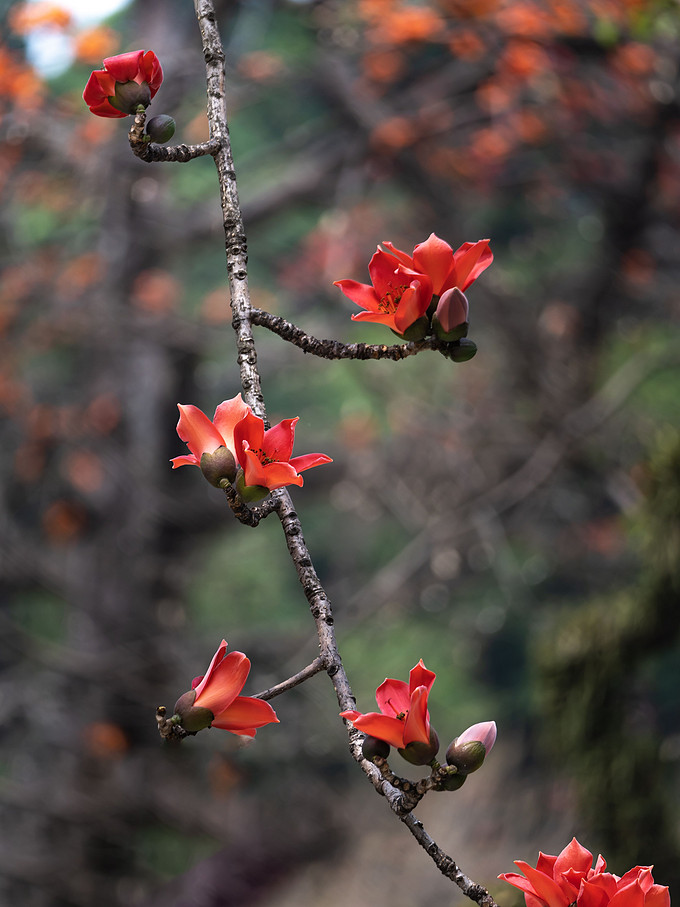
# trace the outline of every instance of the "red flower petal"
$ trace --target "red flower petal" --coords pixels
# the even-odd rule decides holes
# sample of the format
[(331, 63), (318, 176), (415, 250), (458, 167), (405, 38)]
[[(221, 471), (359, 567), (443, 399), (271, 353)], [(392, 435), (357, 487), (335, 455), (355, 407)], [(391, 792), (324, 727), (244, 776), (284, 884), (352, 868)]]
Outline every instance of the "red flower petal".
[(276, 461), (289, 461), (292, 453), (295, 435), (295, 426), (299, 420), (299, 416), (294, 418), (284, 420), (271, 428), (264, 433), (262, 448), (264, 456), (268, 459)]
[(251, 412), (249, 406), (243, 401), (240, 392), (234, 398), (224, 401), (216, 407), (213, 423), (223, 440), (224, 445), (236, 456), (237, 450), (234, 439), (234, 428), (238, 423), (246, 414)]
[(406, 682), (389, 678), (386, 678), (376, 690), (376, 700), (381, 713), (389, 717), (394, 718), (400, 714), (405, 715), (411, 707), (411, 693), (409, 686)]
[[(238, 423), (234, 427), (233, 434), (236, 456), (245, 471), (247, 459), (244, 455), (244, 442), (246, 442), (247, 448), (256, 451), (262, 451), (265, 430), (263, 420), (255, 415), (249, 410)], [(248, 482), (248, 484), (259, 484), (255, 483)]]
[(403, 734), (404, 745), (414, 742), (430, 743), (430, 725), (428, 713), (428, 688), (420, 685), (411, 696), (411, 706), (406, 721)]
[[(358, 305), (367, 310), (378, 314), (380, 313), (379, 302), (379, 298), (374, 290), (373, 286), (365, 284), (349, 279), (334, 281), (334, 285), (339, 287), (345, 295)], [(352, 316), (356, 321), (359, 316)]]
[(196, 689), (197, 695), (194, 704), (208, 709), (215, 715), (222, 713), (236, 698), (245, 684), (250, 668), (250, 661), (242, 652), (232, 652), (218, 663), (212, 662), (209, 671)]
[(256, 698), (239, 696), (225, 709), (217, 713), (211, 725), (234, 733), (243, 734), (247, 736), (254, 736), (255, 729), (270, 723), (280, 723), (275, 712), (268, 702)]
[(442, 287), (442, 291), (457, 286), (463, 293), (493, 261), (493, 254), (489, 247), (489, 239), (471, 243), (464, 243), (453, 255), (453, 266)]
[(292, 458), (290, 461), (290, 466), (294, 468), (297, 473), (299, 473), (315, 466), (333, 462), (332, 458), (326, 455), (319, 453), (312, 453)]
[(515, 865), (517, 865), (531, 883), (537, 897), (541, 900), (549, 907), (567, 907), (570, 902), (568, 898), (557, 883), (551, 878), (538, 871), (523, 861), (515, 861)]
[(417, 665), (411, 669), (409, 676), (409, 689), (411, 693), (419, 686), (425, 686), (429, 693), (436, 678), (436, 674), (426, 668), (421, 658)]
[(180, 416), (177, 426), (177, 432), (179, 436), (188, 446), (193, 455), (200, 461), (202, 454), (206, 452), (211, 453), (219, 447), (224, 445), (225, 441), (215, 426), (202, 411), (195, 406), (178, 404)]
[(593, 884), (586, 880), (583, 880), (578, 895), (577, 902), (580, 907), (605, 907), (609, 901), (609, 896), (605, 890), (601, 887)]
[(444, 287), (444, 283), (452, 268), (454, 261), (454, 252), (450, 245), (432, 233), (428, 239), (415, 247), (413, 256), (414, 270), (426, 274), (432, 279), (434, 295), (440, 295)]
[(122, 82), (133, 81), (144, 81), (144, 78), (139, 78), (143, 64), (144, 50), (139, 50), (116, 55), (103, 60), (104, 66), (108, 73), (112, 75), (116, 81)]
[(383, 241), (382, 245), (388, 249), (390, 254), (395, 258), (397, 263), (402, 265), (409, 269), (417, 270), (414, 265), (413, 257), (395, 247), (391, 242)]
[(409, 287), (404, 291), (399, 301), (397, 309), (394, 316), (394, 322), (398, 333), (402, 334), (422, 316), (428, 308), (431, 295), (426, 299), (419, 281), (413, 281)]
[(557, 857), (554, 866), (554, 877), (559, 873), (565, 873), (569, 870), (574, 870), (582, 876), (585, 876), (592, 867), (593, 861), (593, 855), (573, 837)]
[(537, 862), (536, 869), (552, 878), (554, 877), (553, 870), (557, 857), (556, 855), (549, 855), (539, 852), (539, 856)]
[(645, 895), (641, 885), (637, 880), (630, 884), (618, 889), (616, 893), (609, 902), (609, 907), (644, 907), (645, 903)]
[(403, 732), (404, 726), (404, 722), (376, 713), (366, 713), (350, 719), (355, 727), (367, 734), (382, 740), (395, 747), (400, 748), (404, 746)]

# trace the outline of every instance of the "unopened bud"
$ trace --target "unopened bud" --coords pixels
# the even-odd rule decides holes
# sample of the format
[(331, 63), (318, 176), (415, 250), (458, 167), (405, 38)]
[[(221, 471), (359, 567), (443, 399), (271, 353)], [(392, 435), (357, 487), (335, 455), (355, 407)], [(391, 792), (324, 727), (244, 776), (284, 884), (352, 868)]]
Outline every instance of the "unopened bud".
[(495, 721), (477, 723), (466, 730), (449, 745), (446, 754), (446, 760), (448, 764), (456, 767), (459, 773), (466, 775), (475, 771), (482, 765), (484, 759), (495, 743), (497, 731)]
[(390, 746), (387, 742), (368, 735), (364, 739), (362, 745), (362, 751), (364, 758), (372, 762), (374, 758), (380, 758), (385, 759), (389, 756), (390, 750)]
[(170, 115), (156, 115), (147, 121), (145, 129), (146, 134), (150, 137), (151, 141), (162, 144), (166, 143), (173, 137), (176, 127), (176, 122)]
[(456, 362), (463, 362), (467, 361), (475, 356), (478, 348), (474, 342), (463, 337), (461, 340), (453, 343), (444, 350), (442, 350), (446, 356)]
[(452, 770), (451, 773), (446, 773), (443, 779), (438, 786), (439, 787), (444, 790), (453, 791), (459, 790), (467, 779), (467, 775)]
[(216, 487), (220, 487), (220, 480), (227, 479), (232, 483), (236, 475), (236, 464), (234, 456), (227, 447), (221, 446), (211, 453), (205, 452), (202, 455), (200, 461), (200, 467), (203, 474), (210, 483)]
[(126, 114), (132, 114), (136, 113), (137, 107), (141, 105), (145, 108), (149, 106), (151, 99), (150, 88), (146, 82), (138, 83), (134, 81), (116, 82), (114, 95), (109, 97), (109, 103), (115, 108)]
[(247, 503), (254, 503), (264, 499), (270, 493), (270, 489), (264, 486), (252, 485), (246, 485), (244, 479), (244, 473), (240, 469), (236, 477), (235, 486), (242, 500)]
[(413, 741), (403, 748), (398, 749), (399, 754), (408, 762), (414, 765), (426, 765), (431, 763), (436, 756), (439, 750), (439, 740), (436, 731), (431, 726), (429, 743), (423, 743), (419, 741)]
[(466, 336), (468, 328), (469, 305), (466, 296), (457, 286), (442, 293), (433, 318), (433, 329), (436, 336), (440, 339), (446, 341), (454, 341)]
[(177, 701), (174, 708), (174, 713), (180, 717), (179, 723), (188, 733), (194, 733), (211, 726), (214, 716), (212, 712), (206, 708), (202, 707), (195, 707), (193, 704), (196, 698), (196, 690), (190, 690), (183, 694)]

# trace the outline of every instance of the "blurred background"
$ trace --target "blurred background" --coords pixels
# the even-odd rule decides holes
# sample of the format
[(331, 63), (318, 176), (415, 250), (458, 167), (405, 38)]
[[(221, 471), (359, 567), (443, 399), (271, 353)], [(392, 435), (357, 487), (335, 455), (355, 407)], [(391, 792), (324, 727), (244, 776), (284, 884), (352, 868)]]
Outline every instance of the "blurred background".
[[(321, 362), (256, 328), (264, 393), (272, 421), (300, 415), (295, 452), (326, 451), (335, 463), (305, 474), (305, 488), (292, 490), (316, 566), (333, 602), (341, 651), (362, 712), (373, 709), (375, 687), (387, 676), (405, 679), (420, 657), (437, 675), (430, 711), (444, 747), (470, 723), (495, 718), (500, 739), (485, 765), (458, 793), (430, 794), (417, 812), (440, 845), (507, 907), (520, 905), (520, 893), (495, 880), (513, 861), (558, 852), (574, 835), (620, 875), (635, 864), (655, 864), (655, 879), (679, 894), (680, 620), (680, 123), (678, 101), (680, 11), (675, 0), (251, 0), (215, 3), (226, 49), (232, 139), (249, 243), (253, 301), (319, 337), (391, 344), (389, 330), (349, 320), (356, 307), (331, 284), (340, 277), (365, 281), (376, 243), (388, 239), (407, 252), (434, 231), (453, 246), (490, 237), (496, 261), (468, 291), (477, 358), (459, 366), (433, 353), (398, 362)], [(405, 907), (464, 901), (389, 812), (351, 760), (331, 685), (323, 674), (274, 702), (282, 724), (261, 729), (252, 745), (217, 730), (166, 748), (157, 737), (154, 708), (172, 703), (205, 670), (222, 637), (254, 662), (244, 693), (253, 694), (305, 666), (318, 651), (313, 628), (275, 517), (252, 530), (234, 521), (221, 495), (194, 469), (171, 470), (168, 460), (186, 451), (175, 432), (178, 401), (208, 412), (240, 390), (226, 285), (219, 199), (213, 161), (147, 165), (129, 153), (126, 121), (94, 118), (81, 100), (85, 81), (106, 55), (142, 48), (156, 51), (166, 75), (149, 113), (174, 115), (179, 143), (207, 139), (203, 57), (190, 0), (115, 1), (84, 13), (75, 4), (3, 3), (0, 55), (0, 255), (0, 464), (1, 902), (26, 907), (207, 907), (369, 903)], [(418, 773), (394, 756), (395, 771)]]

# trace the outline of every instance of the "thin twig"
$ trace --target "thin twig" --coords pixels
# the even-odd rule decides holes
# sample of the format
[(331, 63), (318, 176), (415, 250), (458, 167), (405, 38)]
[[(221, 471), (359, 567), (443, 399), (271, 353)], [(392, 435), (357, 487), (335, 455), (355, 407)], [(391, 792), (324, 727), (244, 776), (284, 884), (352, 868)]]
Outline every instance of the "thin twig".
[(325, 670), (326, 666), (325, 658), (318, 656), (310, 664), (294, 675), (270, 688), (255, 695), (253, 698), (268, 700), (295, 687), (313, 676)]

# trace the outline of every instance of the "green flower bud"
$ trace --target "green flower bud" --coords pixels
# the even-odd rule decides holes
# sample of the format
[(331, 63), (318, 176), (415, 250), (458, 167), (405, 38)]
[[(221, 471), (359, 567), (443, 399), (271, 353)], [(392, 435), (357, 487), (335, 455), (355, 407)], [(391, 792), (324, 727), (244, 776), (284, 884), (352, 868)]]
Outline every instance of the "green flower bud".
[(115, 108), (126, 114), (135, 114), (138, 106), (148, 107), (151, 100), (151, 95), (149, 85), (145, 82), (140, 83), (133, 81), (126, 82), (115, 82), (115, 94), (109, 97), (109, 103)]
[(370, 761), (377, 757), (385, 759), (389, 756), (390, 750), (390, 745), (386, 742), (377, 738), (367, 735), (362, 744), (362, 751), (364, 758)]
[(474, 342), (463, 337), (462, 339), (451, 344), (447, 349), (442, 351), (449, 358), (456, 362), (463, 362), (473, 358), (477, 351), (477, 347)]
[(430, 740), (427, 744), (417, 741), (413, 741), (403, 748), (398, 749), (399, 754), (408, 762), (414, 765), (425, 765), (430, 764), (437, 754), (439, 750), (439, 740), (436, 731), (431, 726), (430, 735)]
[(208, 481), (216, 487), (220, 487), (220, 480), (227, 479), (232, 483), (236, 475), (236, 464), (234, 456), (227, 447), (221, 446), (211, 453), (206, 452), (202, 454), (200, 461), (200, 467), (203, 474)]
[(447, 749), (446, 756), (446, 760), (449, 765), (454, 765), (460, 773), (466, 775), (480, 768), (484, 760), (486, 753), (486, 748), (480, 741), (473, 741), (459, 745), (455, 739)]
[(236, 477), (235, 486), (243, 501), (247, 503), (254, 503), (264, 499), (270, 493), (270, 489), (264, 486), (250, 485), (245, 484), (243, 471), (240, 469)]
[(447, 775), (440, 785), (439, 785), (442, 790), (453, 791), (460, 789), (467, 779), (467, 775), (459, 773), (453, 773)]
[(175, 120), (169, 115), (157, 115), (147, 121), (145, 129), (146, 134), (150, 137), (151, 141), (162, 144), (168, 142), (173, 136), (175, 132), (176, 124)]
[(203, 707), (194, 707), (193, 704), (196, 698), (196, 690), (190, 690), (183, 694), (177, 701), (174, 708), (174, 713), (180, 717), (179, 723), (188, 733), (194, 733), (211, 726), (214, 716), (211, 711)]

